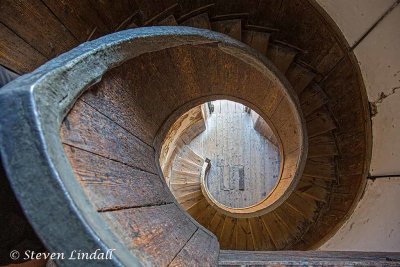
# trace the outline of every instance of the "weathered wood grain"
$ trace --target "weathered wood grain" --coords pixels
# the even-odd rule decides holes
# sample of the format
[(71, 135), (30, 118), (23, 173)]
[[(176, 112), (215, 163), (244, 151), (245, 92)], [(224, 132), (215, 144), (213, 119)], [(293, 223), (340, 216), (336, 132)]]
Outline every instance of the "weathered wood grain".
[(200, 178), (200, 173), (194, 173), (185, 171), (175, 170), (177, 169), (172, 169), (171, 176), (172, 179), (170, 181), (174, 183), (193, 183), (198, 182), (199, 184)]
[(333, 116), (338, 123), (340, 128), (343, 132), (351, 132), (355, 133), (365, 131), (366, 123), (365, 124), (366, 116), (365, 110), (368, 108), (362, 98), (362, 91), (359, 90), (361, 82), (358, 78), (359, 77), (351, 62), (350, 58), (346, 57), (343, 61), (342, 60), (325, 81), (320, 85), (329, 98), (329, 107)]
[[(147, 144), (151, 145), (158, 128), (158, 126), (152, 121), (150, 116), (139, 104), (137, 93), (135, 89), (131, 86), (127, 80), (123, 79), (124, 75), (129, 75), (129, 69), (123, 66), (112, 70), (102, 77), (102, 81), (88, 90), (81, 98), (85, 102), (109, 118)], [(131, 115), (135, 113), (135, 117)], [(134, 105), (131, 103), (138, 103)]]
[(328, 98), (324, 92), (322, 90), (317, 84), (312, 84), (312, 85), (308, 87), (300, 94), (299, 98), (304, 116), (308, 116), (320, 108), (328, 102)]
[(250, 227), (255, 250), (275, 250), (275, 248), (273, 244), (270, 236), (264, 225), (259, 217), (254, 217), (256, 218), (250, 218), (248, 219)]
[(0, 64), (5, 66), (10, 69), (16, 72), (21, 74), (26, 73), (32, 71), (39, 66), (44, 63), (47, 59), (46, 57), (30, 45), (24, 40), (18, 36), (11, 30), (2, 23), (0, 23), (0, 34), (1, 38), (0, 45)]
[(120, 210), (101, 213), (102, 217), (108, 222), (111, 228), (120, 240), (122, 240), (127, 247), (133, 251), (138, 252), (137, 255), (145, 262), (152, 265), (163, 266), (167, 266), (181, 250), (190, 239), (197, 229), (197, 228), (178, 208), (175, 204), (166, 204), (168, 205), (155, 206)]
[(67, 51), (76, 46), (78, 42), (75, 38), (69, 31), (53, 14), (41, 1), (24, 1), (2, 0), (0, 7), (0, 22), (7, 26), (11, 30), (37, 50), (43, 55), (48, 58), (52, 58), (62, 53)]
[(169, 266), (216, 266), (217, 264), (219, 247), (218, 246), (218, 241), (207, 233), (200, 229), (198, 229), (182, 250), (178, 254), (174, 259)]
[(247, 30), (243, 30), (242, 33), (242, 41), (259, 52), (263, 55), (267, 55), (268, 46), (269, 44), (270, 34), (266, 32), (262, 32)]
[[(262, 1), (241, 1), (232, 4), (228, 1), (219, 1), (212, 10), (210, 5), (209, 12), (214, 15), (248, 13), (250, 23), (278, 27), (281, 31), (276, 34), (277, 38), (302, 48), (307, 52), (299, 55), (301, 59), (312, 65), (317, 71), (324, 75), (330, 73), (327, 79), (321, 84), (330, 101), (316, 94), (306, 95), (307, 101), (302, 102), (303, 112), (307, 115), (311, 133), (309, 155), (313, 158), (337, 156), (338, 180), (334, 190), (339, 194), (333, 198), (332, 213), (328, 215), (336, 218), (329, 220), (322, 216), (320, 220), (332, 222), (326, 232), (345, 215), (351, 206), (353, 197), (357, 194), (362, 179), (368, 147), (366, 137), (369, 133), (365, 126), (368, 116), (360, 96), (364, 93), (362, 83), (357, 82), (358, 69), (354, 70), (351, 62), (346, 58), (333, 71), (329, 72), (342, 57), (346, 47), (337, 41), (337, 34), (329, 27), (324, 19), (309, 3), (296, 0)], [(63, 52), (74, 37), (80, 41), (88, 35), (96, 36), (101, 30), (104, 21), (104, 28), (114, 28), (131, 14), (127, 6), (134, 6), (134, 1), (121, 1), (115, 5), (112, 1), (103, 1), (93, 9), (102, 19), (94, 18), (88, 22), (80, 8), (59, 6), (48, 0), (44, 1), (52, 12), (45, 11), (46, 8), (34, 6), (41, 2), (23, 3), (21, 17), (19, 12), (11, 11), (5, 15), (16, 18), (0, 18), (0, 20), (21, 27), (27, 25), (29, 30), (37, 35), (33, 37), (23, 30), (19, 34), (6, 49), (10, 49), (11, 45), (24, 46), (21, 55), (13, 55), (11, 59), (5, 59), (4, 64), (14, 69), (11, 64), (19, 65), (15, 70), (34, 68), (36, 63), (27, 62), (34, 58), (40, 63), (40, 56), (19, 41), (32, 38), (32, 44), (41, 46), (38, 53), (45, 57)], [(146, 108), (146, 115), (149, 121), (156, 121), (155, 131), (174, 107), (173, 103), (182, 104), (191, 98), (183, 98), (195, 91), (208, 90), (216, 93), (215, 87), (207, 87), (205, 82), (191, 80), (186, 84), (196, 84), (180, 95), (169, 89), (175, 87), (184, 87), (185, 83), (172, 81), (163, 89), (163, 83), (157, 80), (167, 70), (190, 65), (202, 56), (190, 57), (184, 62), (190, 62), (176, 67), (189, 54), (185, 54), (161, 68), (158, 60), (150, 60), (151, 72), (160, 73), (127, 86), (138, 87), (147, 82), (150, 86), (134, 93), (145, 97), (140, 105)], [(144, 22), (152, 21), (157, 22), (172, 12), (177, 2), (189, 12), (195, 11), (203, 6), (213, 4), (213, 1), (138, 1), (140, 8), (140, 14)], [(311, 169), (318, 165), (320, 169), (317, 174), (307, 166), (307, 173), (316, 177), (304, 176), (307, 181), (305, 187), (310, 185), (309, 181), (314, 179), (314, 183), (321, 187), (318, 191), (306, 190), (301, 192), (315, 200), (323, 201), (322, 184), (331, 182), (321, 178), (331, 174), (332, 168), (315, 160)], [(107, 114), (107, 106), (102, 110), (100, 101), (97, 106), (92, 105), (96, 110), (105, 115), (147, 144), (151, 144), (153, 134), (135, 132), (117, 119), (122, 116), (116, 108)], [(314, 112), (324, 105), (329, 106), (330, 121)], [(146, 69), (146, 56), (130, 74), (135, 74)], [(179, 76), (181, 72), (170, 72), (171, 77), (175, 75), (186, 79), (200, 69), (185, 70), (186, 76)], [(207, 80), (217, 87), (221, 74), (217, 73)], [(233, 79), (246, 70), (239, 69), (230, 77), (232, 84), (242, 86)], [(289, 68), (287, 75), (292, 80), (296, 72)], [(331, 134), (334, 128), (334, 141), (322, 138)], [(22, 6), (10, 6), (11, 1), (5, 1), (12, 11)], [(104, 157), (113, 157), (107, 153), (92, 151)], [(118, 94), (124, 95), (119, 90), (126, 86), (116, 86)], [(97, 28), (94, 33), (88, 30), (93, 30), (91, 21)], [(144, 125), (144, 118), (142, 122), (130, 122), (133, 124)], [(305, 235), (304, 240), (314, 240), (309, 236)], [(130, 110), (129, 114), (137, 114), (137, 110)], [(175, 58), (176, 54), (171, 53), (169, 59)], [(30, 25), (29, 20), (41, 26)], [(64, 16), (63, 11), (69, 12), (70, 16)], [(225, 57), (219, 57), (220, 62), (224, 62)], [(116, 165), (121, 160), (113, 158)], [(206, 74), (197, 80), (205, 80)], [(322, 229), (318, 236), (324, 236)], [(203, 58), (201, 62), (206, 62), (208, 58)], [(106, 151), (111, 151), (111, 147), (106, 147)], [(334, 209), (342, 209), (336, 214)], [(306, 234), (311, 235), (313, 228)], [(129, 109), (129, 103), (123, 109)], [(166, 54), (160, 53), (155, 58)], [(89, 129), (95, 132), (97, 128)], [(302, 74), (298, 77), (306, 78)], [(111, 86), (117, 85), (114, 81)], [(295, 85), (303, 83), (298, 81)], [(273, 109), (278, 107), (279, 102)]]
[(316, 75), (313, 71), (298, 64), (294, 63), (290, 65), (290, 66), (286, 73), (286, 76), (296, 93), (299, 95), (302, 93), (305, 88), (309, 85)]
[(324, 179), (329, 181), (330, 180), (335, 180), (336, 178), (335, 162), (333, 158), (331, 157), (319, 157), (317, 158), (309, 158), (306, 163), (304, 170), (303, 175)]
[(234, 249), (236, 246), (236, 239), (234, 234), (235, 230), (236, 225), (237, 227), (237, 219), (235, 218), (230, 217), (226, 217), (223, 227), (220, 239), (219, 240), (221, 247), (223, 247), (229, 249)]
[(328, 189), (324, 187), (316, 185), (316, 184), (306, 180), (301, 180), (298, 185), (297, 188), (297, 192), (303, 195), (311, 198), (315, 200), (323, 202), (327, 202), (328, 193)]
[(178, 24), (174, 16), (175, 15), (171, 15), (167, 17), (158, 23), (158, 25), (163, 26), (177, 26)]
[(336, 129), (336, 124), (335, 122), (328, 111), (324, 109), (320, 109), (310, 115), (306, 118), (307, 122), (306, 127), (307, 125), (307, 131), (308, 135), (310, 138), (318, 135), (326, 133), (332, 130)]
[(123, 0), (119, 1), (105, 0), (102, 1), (90, 0), (91, 4), (93, 8), (101, 17), (101, 18), (110, 29), (111, 31), (115, 31), (120, 30), (131, 21), (132, 16), (138, 12), (138, 7), (136, 4), (136, 0)]
[(273, 211), (270, 213), (265, 215), (261, 217), (261, 220), (268, 232), (270, 236), (273, 243), (277, 250), (282, 250), (290, 239), (289, 238), (290, 232), (289, 234)]
[(308, 222), (300, 212), (293, 208), (287, 203), (285, 202), (279, 207), (274, 211), (276, 215), (285, 226), (288, 230), (291, 236), (292, 235), (294, 240), (295, 239), (300, 238), (300, 237), (303, 233), (305, 227), (307, 226)]
[(317, 210), (317, 205), (315, 201), (313, 200), (308, 199), (302, 196), (296, 192), (295, 192), (287, 199), (287, 204), (300, 213), (305, 219), (313, 221)]
[(207, 228), (209, 225), (212, 219), (216, 213), (217, 211), (213, 206), (209, 205), (208, 205), (204, 211), (202, 213), (197, 219), (198, 222), (202, 225)]
[(178, 203), (182, 203), (189, 200), (194, 199), (198, 197), (200, 197), (202, 196), (202, 192), (199, 190), (186, 194), (178, 196), (175, 196)]
[(249, 18), (251, 24), (253, 25), (257, 25), (269, 27), (274, 27), (278, 26), (277, 23), (277, 19), (279, 18), (282, 2), (282, 0), (260, 0), (256, 11), (254, 15)]
[(212, 220), (211, 221), (208, 229), (216, 235), (218, 239), (220, 236), (220, 232), (221, 234), (222, 229), (226, 216), (220, 213), (216, 213)]
[(254, 246), (248, 219), (237, 219), (237, 227), (235, 228), (236, 238), (236, 249), (241, 250), (254, 250)]
[[(204, 199), (204, 196), (202, 194), (199, 196), (197, 196), (184, 201), (183, 202), (179, 202), (180, 205), (186, 210), (187, 210), (194, 205), (203, 199)], [(194, 191), (191, 192), (193, 192), (200, 191), (198, 190)], [(185, 193), (188, 194), (190, 193)], [(174, 193), (175, 195), (175, 192)]]
[(199, 165), (195, 163), (192, 161), (180, 156), (178, 156), (174, 162), (173, 164), (173, 168), (176, 170), (189, 172), (196, 173), (200, 173), (202, 168), (202, 165)]
[(208, 13), (203, 13), (196, 16), (190, 18), (181, 23), (180, 25), (185, 26), (194, 27), (196, 28), (211, 29), (211, 25), (209, 20)]
[[(216, 111), (207, 119), (207, 129), (189, 143), (189, 147), (195, 150), (201, 147), (201, 154), (208, 157), (211, 161), (211, 167), (208, 177), (208, 188), (216, 200), (225, 205), (232, 207), (247, 207), (257, 203), (265, 198), (275, 186), (279, 175), (280, 161), (279, 151), (254, 129), (252, 122), (251, 115), (245, 112), (244, 105), (226, 100), (218, 100), (212, 102)], [(175, 160), (176, 163), (181, 165), (181, 160), (189, 155), (184, 148)], [(184, 166), (184, 170), (189, 170), (190, 166)], [(194, 169), (192, 172), (198, 172)]]
[(61, 136), (63, 143), (79, 148), (128, 165), (132, 167), (153, 173), (157, 173), (154, 158), (154, 149), (141, 141), (112, 121), (83, 102), (78, 100), (66, 119), (64, 121), (61, 130)]
[(154, 20), (159, 16), (167, 11), (174, 9), (178, 5), (176, 0), (163, 0), (159, 1), (155, 0), (135, 0), (139, 9), (142, 20), (142, 23), (145, 24)]
[(234, 19), (230, 20), (225, 20), (213, 22), (211, 24), (212, 30), (215, 31), (225, 34), (237, 40), (241, 41), (242, 36), (242, 23), (240, 19)]
[(202, 199), (193, 205), (189, 208), (188, 207), (187, 211), (192, 217), (196, 219), (197, 218), (201, 215), (208, 205), (209, 205), (207, 200), (204, 198), (202, 198)]
[(192, 183), (170, 183), (170, 188), (174, 195), (178, 196), (183, 195), (194, 192), (200, 190), (200, 183), (196, 182)]
[(308, 158), (318, 157), (331, 156), (338, 155), (338, 150), (336, 144), (335, 139), (332, 133), (328, 131), (328, 133), (320, 135), (314, 137), (309, 139)]
[[(90, 1), (66, 1), (46, 0), (42, 1), (55, 15), (61, 23), (63, 23), (79, 42), (83, 42), (87, 41), (89, 37), (94, 38), (99, 37), (108, 33), (111, 33), (114, 25), (108, 25), (107, 22), (102, 20), (102, 16), (101, 18), (98, 13), (93, 10), (98, 8), (96, 4), (93, 7)], [(112, 7), (110, 10), (111, 11), (115, 10)]]
[(106, 210), (129, 207), (136, 207), (152, 205), (157, 205), (174, 202), (172, 196), (168, 191), (168, 188), (163, 184), (159, 176), (138, 170), (126, 165), (71, 146), (65, 144), (64, 148), (76, 175), (88, 196), (95, 206), (97, 210)]
[(292, 108), (291, 104), (288, 99), (284, 98), (279, 104), (275, 111), (271, 114), (270, 119), (272, 123), (276, 129), (281, 129), (282, 125), (286, 123), (288, 120), (292, 120), (292, 119), (295, 115), (296, 111)]
[(258, 0), (248, 0), (244, 1), (240, 0), (238, 1), (222, 0), (218, 0), (220, 1), (216, 1), (216, 3), (215, 7), (211, 10), (213, 15), (216, 16), (224, 16), (222, 15), (228, 16), (234, 14), (253, 14), (258, 7)]
[(294, 59), (297, 54), (297, 51), (289, 47), (272, 43), (274, 44), (269, 44), (267, 54), (267, 56), (282, 73), (286, 73), (292, 63)]
[(342, 57), (345, 50), (338, 43), (333, 29), (328, 24), (322, 15), (314, 9), (311, 3), (298, 0), (283, 0), (279, 10), (278, 17), (275, 25), (280, 30), (277, 34), (277, 39), (298, 47), (308, 52), (299, 55), (300, 59), (309, 64), (320, 73), (327, 74)]

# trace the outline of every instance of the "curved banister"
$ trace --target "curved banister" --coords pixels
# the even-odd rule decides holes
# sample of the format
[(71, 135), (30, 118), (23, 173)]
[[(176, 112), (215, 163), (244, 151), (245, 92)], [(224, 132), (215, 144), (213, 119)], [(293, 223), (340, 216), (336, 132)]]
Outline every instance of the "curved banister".
[[(76, 147), (68, 149), (69, 157), (64, 153), (64, 145), (70, 141), (74, 147), (76, 132), (68, 141), (71, 125), (79, 124), (83, 127), (96, 120), (81, 121), (92, 107), (83, 101), (77, 101), (87, 89), (95, 84), (104, 85), (105, 76), (114, 68), (121, 66), (131, 70), (136, 57), (178, 47), (194, 52), (213, 53), (226, 58), (224, 64), (214, 66), (223, 70), (228, 63), (237, 68), (244, 68), (253, 74), (252, 79), (242, 86), (244, 91), (237, 91), (237, 85), (230, 80), (222, 81), (227, 87), (219, 86), (219, 91), (202, 91), (196, 97), (183, 100), (171, 110), (184, 113), (198, 101), (208, 100), (223, 96), (243, 102), (266, 118), (278, 121), (278, 116), (283, 113), (291, 124), (277, 124), (277, 134), (288, 137), (282, 140), (285, 158), (284, 162), (292, 164), (282, 172), (288, 176), (273, 198), (268, 198), (257, 207), (248, 211), (253, 216), (273, 210), (289, 197), (301, 176), (307, 153), (307, 136), (297, 97), (285, 77), (264, 57), (244, 44), (214, 32), (186, 27), (153, 27), (119, 32), (82, 45), (49, 62), (30, 74), (24, 76), (7, 85), (0, 93), (1, 113), (0, 144), (1, 154), (12, 185), (29, 219), (49, 250), (68, 253), (73, 250), (91, 251), (98, 247), (105, 253), (110, 249), (116, 249), (113, 260), (103, 265), (131, 265), (135, 263), (167, 263), (175, 254), (169, 255), (165, 261), (151, 255), (152, 251), (144, 251), (139, 240), (137, 245), (132, 246), (121, 233), (122, 229), (133, 238), (137, 237), (136, 232), (129, 232), (129, 225), (135, 225), (139, 230), (146, 225), (136, 221), (135, 207), (160, 207), (152, 209), (162, 211), (161, 205), (167, 205), (176, 211), (177, 216), (173, 217), (166, 212), (156, 218), (168, 217), (168, 225), (187, 224), (187, 232), (199, 243), (202, 237), (200, 226), (190, 222), (185, 213), (177, 211), (172, 200), (167, 196), (156, 204), (140, 203), (127, 207), (123, 213), (119, 202), (126, 199), (119, 195), (113, 206), (100, 206), (106, 198), (99, 199), (87, 194), (77, 177), (82, 158), (74, 158)], [(156, 186), (155, 181), (163, 180), (159, 167), (154, 160), (159, 158), (137, 153), (128, 153), (124, 148), (113, 143), (105, 148), (113, 148), (117, 151), (103, 151), (102, 158), (112, 159), (114, 153), (126, 152), (133, 162), (139, 164), (138, 168), (158, 177), (151, 185)], [(271, 112), (274, 108), (265, 104), (257, 94), (266, 92), (284, 97), (285, 105), (275, 113)], [(156, 139), (153, 146), (140, 141), (141, 152), (159, 150), (160, 146)], [(100, 140), (92, 137), (100, 132), (104, 125), (98, 129), (87, 136), (93, 145)], [(207, 260), (216, 256), (205, 251), (197, 256)], [(103, 132), (105, 136), (121, 137), (112, 128), (109, 132)], [(206, 233), (205, 239), (211, 238), (210, 243), (218, 248), (216, 238)], [(61, 242), (66, 236), (77, 236), (72, 242)], [(175, 117), (169, 113), (161, 116), (169, 116), (165, 128)], [(68, 139), (61, 140), (60, 128), (64, 120), (62, 135)], [(162, 227), (163, 223), (152, 222), (154, 227)], [(209, 68), (203, 67), (204, 75), (209, 75)], [(43, 229), (43, 225), (56, 230), (50, 231)], [(236, 216), (248, 216), (249, 214), (240, 213)], [(297, 133), (290, 137), (294, 127)], [(104, 90), (110, 90), (110, 86), (103, 86)], [(93, 157), (100, 153), (93, 150)], [(230, 93), (221, 90), (231, 88)], [(87, 145), (79, 140), (78, 144)], [(84, 261), (76, 264), (85, 265)], [(185, 235), (182, 240), (188, 241)]]

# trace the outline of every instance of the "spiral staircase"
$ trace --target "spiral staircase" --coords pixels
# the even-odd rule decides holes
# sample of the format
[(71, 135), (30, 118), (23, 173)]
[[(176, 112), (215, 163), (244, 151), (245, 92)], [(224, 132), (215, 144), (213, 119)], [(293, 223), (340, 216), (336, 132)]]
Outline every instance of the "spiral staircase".
[[(301, 105), (302, 112), (305, 117), (308, 136), (308, 155), (303, 174), (295, 190), (285, 203), (273, 211), (262, 216), (247, 216), (250, 218), (236, 218), (219, 212), (205, 198), (200, 189), (200, 179), (204, 158), (194, 162), (189, 159), (179, 158), (178, 162), (185, 160), (192, 163), (194, 168), (189, 167), (181, 169), (179, 173), (172, 174), (173, 178), (177, 177), (177, 183), (170, 186), (179, 203), (201, 224), (215, 234), (219, 238), (221, 249), (259, 250), (309, 249), (319, 243), (324, 236), (304, 238), (304, 234), (317, 224), (322, 214), (326, 213), (334, 196), (334, 187), (338, 185), (337, 166), (340, 157), (336, 142), (335, 133), (338, 124), (331, 113), (329, 97), (321, 88), (318, 83), (318, 72), (305, 62), (298, 60), (305, 51), (292, 45), (273, 37), (279, 29), (274, 29), (247, 24), (249, 15), (244, 13), (213, 17), (212, 23), (208, 13), (204, 12), (182, 21), (179, 25), (210, 29), (227, 35), (250, 46), (272, 61), (278, 70), (284, 74), (297, 94)], [(174, 16), (170, 16), (159, 24), (178, 25)], [(188, 191), (178, 191), (177, 188), (184, 189)], [(186, 174), (188, 179), (181, 179)], [(196, 172), (196, 176), (191, 175)], [(186, 145), (185, 150), (189, 149)]]
[[(327, 254), (320, 258), (317, 254), (267, 254), (277, 250), (314, 250), (332, 236), (352, 212), (363, 191), (369, 166), (371, 134), (368, 104), (358, 65), (341, 33), (314, 1), (180, 1), (168, 0), (164, 1), (76, 2), (19, 2), (8, 0), (1, 3), (1, 32), (7, 42), (1, 44), (8, 57), (1, 55), (1, 64), (20, 74), (32, 71), (49, 59), (57, 57), (33, 72), (8, 85), (0, 91), (0, 102), (2, 106), (0, 135), (2, 159), (12, 186), (31, 224), (49, 251), (66, 251), (74, 249), (115, 248), (117, 253), (112, 265), (204, 266), (219, 264), (223, 265), (254, 264), (358, 264), (363, 261), (393, 263), (380, 256), (344, 256)], [(265, 118), (278, 136), (279, 149), (284, 157), (279, 182), (273, 193), (253, 207), (241, 210), (230, 209), (219, 205), (209, 197), (202, 183), (210, 167), (205, 155), (197, 155), (186, 144), (180, 144), (168, 184), (163, 177), (159, 160), (163, 153), (162, 147), (176, 121), (193, 107), (205, 102), (222, 98), (228, 98), (245, 104)], [(83, 42), (90, 41), (65, 54), (55, 57)], [(67, 261), (56, 261), (62, 267), (72, 263)], [(295, 259), (290, 262), (282, 260), (289, 255)], [(65, 236), (77, 237), (66, 243)], [(179, 132), (190, 129), (192, 122)], [(41, 34), (32, 35), (33, 29)], [(89, 263), (73, 262), (85, 266)]]

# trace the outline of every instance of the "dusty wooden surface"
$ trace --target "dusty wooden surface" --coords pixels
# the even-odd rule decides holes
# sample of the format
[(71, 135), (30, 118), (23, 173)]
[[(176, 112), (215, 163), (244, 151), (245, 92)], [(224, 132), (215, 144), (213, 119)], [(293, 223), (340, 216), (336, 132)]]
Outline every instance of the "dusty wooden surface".
[[(363, 176), (368, 165), (369, 145), (368, 111), (362, 99), (365, 94), (355, 61), (346, 55), (347, 45), (340, 41), (340, 36), (321, 14), (307, 1), (296, 0), (260, 1), (241, 1), (234, 5), (232, 1), (187, 1), (182, 2), (170, 1), (124, 1), (114, 6), (108, 6), (106, 2), (96, 5), (91, 4), (55, 2), (46, 0), (42, 2), (15, 4), (17, 1), (3, 1), (0, 11), (1, 33), (0, 50), (6, 52), (0, 54), (0, 63), (20, 73), (27, 73), (40, 65), (46, 60), (52, 58), (85, 40), (94, 38), (116, 30), (121, 25), (135, 23), (140, 26), (160, 23), (172, 14), (184, 21), (203, 13), (202, 19), (196, 18), (191, 26), (209, 28), (208, 18), (223, 15), (247, 13), (247, 17), (241, 21), (242, 29), (253, 25), (257, 32), (272, 33), (271, 38), (299, 47), (307, 52), (296, 55), (295, 59), (306, 63), (313, 74), (295, 68), (293, 63), (287, 71), (287, 77), (297, 92), (301, 92), (300, 99), (304, 113), (308, 118), (308, 128), (313, 136), (310, 140), (309, 155), (315, 158), (333, 157), (322, 175), (304, 176), (297, 193), (309, 197), (319, 205), (319, 221), (308, 223), (307, 227), (303, 227), (304, 223), (291, 208), (284, 204), (281, 209), (291, 211), (286, 213), (277, 210), (277, 214), (287, 215), (285, 221), (291, 218), (294, 223), (286, 226), (303, 237), (294, 247), (300, 249), (309, 248), (330, 235), (350, 211), (363, 185)], [(154, 91), (147, 90), (139, 91), (120, 90), (120, 88), (136, 88), (149, 80), (118, 86), (110, 102), (106, 95), (97, 99), (96, 109), (148, 144), (151, 140), (159, 124), (166, 117), (158, 117), (149, 109), (167, 113), (171, 111), (159, 103), (177, 100), (181, 104), (198, 95), (198, 91), (222, 92), (217, 88), (220, 75), (214, 72), (199, 79), (188, 82), (176, 82), (165, 90), (156, 90), (162, 85), (153, 80), (148, 83)], [(197, 65), (206, 64), (211, 68), (216, 62), (209, 61), (204, 55), (195, 55), (181, 51), (177, 54), (171, 53), (172, 64), (161, 68), (151, 56), (144, 56), (144, 60), (132, 68), (134, 73), (139, 73), (146, 68), (146, 62), (158, 66), (150, 71), (178, 76), (187, 81), (192, 74), (198, 72)], [(253, 100), (266, 95), (265, 111), (275, 109), (281, 100), (280, 96), (255, 90), (257, 95)], [(265, 38), (261, 41), (250, 41), (246, 32), (241, 32), (240, 38), (258, 50), (265, 54), (268, 48)], [(231, 69), (233, 84), (242, 85), (242, 80), (252, 81), (242, 74), (247, 72), (243, 68), (235, 71)], [(172, 96), (168, 95), (172, 87), (186, 87), (191, 89), (186, 94)], [(156, 122), (156, 127), (146, 127), (145, 131), (138, 129), (131, 129), (129, 124), (143, 125), (149, 121)], [(314, 81), (320, 82), (318, 92), (304, 85), (315, 74)], [(146, 116), (136, 123), (129, 116), (130, 112), (138, 113), (146, 111)], [(140, 107), (130, 105), (137, 95), (145, 95), (147, 100), (142, 102)], [(332, 162), (337, 171), (330, 173)], [(109, 92), (117, 82), (110, 82)], [(311, 175), (316, 174), (316, 170), (308, 168)], [(322, 112), (317, 111), (324, 106), (329, 107)], [(208, 86), (203, 80), (209, 81), (214, 86)], [(155, 58), (162, 57), (164, 53), (158, 53)], [(116, 68), (117, 74), (123, 68)], [(227, 61), (222, 56), (219, 61)], [(316, 168), (317, 164), (307, 164)], [(312, 190), (311, 186), (316, 186), (317, 190)], [(157, 80), (155, 75), (149, 79)], [(325, 177), (328, 170), (330, 177)], [(272, 31), (273, 27), (280, 31)], [(323, 190), (328, 190), (326, 196)], [(328, 206), (323, 202), (330, 202)], [(301, 226), (294, 227), (296, 223)], [(159, 96), (153, 92), (159, 92)]]
[[(208, 188), (217, 201), (229, 207), (237, 208), (240, 207), (246, 207), (257, 203), (267, 196), (275, 186), (279, 175), (280, 165), (279, 149), (257, 132), (253, 127), (250, 114), (244, 111), (244, 105), (230, 101), (224, 100), (218, 101), (213, 101), (214, 111), (206, 122), (207, 126), (206, 130), (193, 140), (189, 145), (196, 153), (211, 160), (211, 167), (208, 179)], [(240, 187), (241, 180), (243, 187)]]
[[(171, 263), (170, 266), (213, 266), (217, 264), (216, 260), (218, 256), (218, 246), (216, 242), (209, 242), (211, 241), (208, 235), (202, 230), (198, 229), (190, 240), (186, 245), (177, 255)], [(204, 253), (210, 256), (205, 261), (202, 253)]]
[(175, 204), (168, 204), (166, 205), (145, 207), (134, 209), (126, 209), (101, 213), (105, 220), (109, 222), (110, 226), (116, 234), (130, 249), (141, 252), (144, 257), (149, 257), (150, 262), (159, 266), (167, 266), (181, 250), (194, 234), (197, 228), (184, 214), (179, 211)]
[(96, 208), (100, 211), (111, 210), (121, 208), (126, 208), (139, 207), (149, 205), (158, 205), (173, 202), (172, 196), (168, 193), (168, 189), (158, 175), (146, 172), (116, 161), (113, 161), (106, 158), (65, 144), (65, 150), (69, 158), (79, 180), (86, 191), (89, 197), (93, 201)]
[(75, 105), (75, 108), (70, 112), (68, 117), (64, 121), (62, 129), (62, 138), (64, 143), (102, 156), (154, 174), (158, 173), (154, 161), (154, 152), (153, 148), (136, 137), (113, 121), (108, 118), (82, 101), (78, 101)]

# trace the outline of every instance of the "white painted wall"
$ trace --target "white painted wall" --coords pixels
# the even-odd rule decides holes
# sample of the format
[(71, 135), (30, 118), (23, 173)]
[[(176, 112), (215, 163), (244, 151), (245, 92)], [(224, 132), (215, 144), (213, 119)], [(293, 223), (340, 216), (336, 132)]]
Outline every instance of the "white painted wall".
[[(372, 118), (373, 145), (370, 171), (371, 175), (400, 175), (400, 4), (391, 9), (397, 1), (393, 0), (316, 0), (332, 18), (344, 34), (351, 47), (355, 45), (368, 31), (387, 11), (391, 10), (361, 41), (353, 50), (358, 60), (365, 84), (369, 101), (376, 105), (377, 114)], [(395, 251), (400, 252), (400, 178), (379, 178), (375, 182), (369, 181), (363, 197), (351, 217), (332, 238), (319, 249), (324, 250)]]
[[(400, 5), (398, 5), (355, 47), (354, 52), (359, 62), (368, 95), (369, 101), (376, 104), (378, 114), (372, 119), (373, 133), (373, 151), (370, 171), (372, 175), (381, 175), (400, 174), (400, 59)], [(359, 40), (387, 10), (388, 11), (397, 0), (316, 0), (333, 19), (342, 31), (351, 46)], [(382, 93), (388, 96), (382, 100), (379, 100)]]
[(352, 215), (342, 228), (338, 231), (334, 237), (327, 241), (324, 245), (320, 247), (320, 250), (342, 251), (375, 251), (400, 252), (400, 178), (379, 178), (374, 181), (370, 180), (367, 185), (365, 193)]
[(353, 46), (371, 27), (397, 0), (316, 0), (334, 20), (341, 30), (348, 42), (350, 46)]

